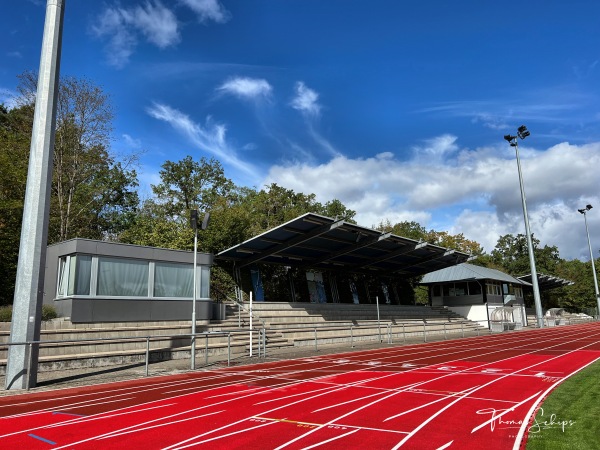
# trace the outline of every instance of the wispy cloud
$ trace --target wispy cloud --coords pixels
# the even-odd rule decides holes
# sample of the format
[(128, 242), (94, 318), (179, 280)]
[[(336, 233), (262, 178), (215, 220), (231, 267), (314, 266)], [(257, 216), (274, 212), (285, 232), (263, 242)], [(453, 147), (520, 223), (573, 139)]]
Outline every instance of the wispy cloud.
[(18, 51), (12, 51), (6, 53), (6, 56), (10, 58), (16, 58), (20, 59), (24, 56)]
[(290, 103), (293, 108), (301, 112), (310, 116), (316, 117), (320, 116), (321, 106), (318, 102), (319, 94), (305, 85), (301, 80), (295, 84), (295, 90), (296, 94)]
[(250, 100), (264, 99), (269, 97), (273, 90), (272, 86), (264, 79), (257, 79), (242, 77), (235, 77), (228, 80), (218, 87), (217, 91), (233, 95), (239, 98)]
[(134, 138), (127, 134), (123, 134), (122, 137), (125, 144), (129, 147), (135, 149), (141, 149), (142, 145), (141, 140), (139, 139)]
[[(147, 0), (140, 5), (129, 7), (122, 7), (119, 3), (105, 8), (91, 28), (92, 33), (99, 38), (107, 40), (106, 52), (109, 64), (118, 68), (124, 67), (129, 61), (141, 38), (159, 48), (164, 49), (178, 44), (181, 40), (179, 22), (173, 9), (166, 6), (159, 0)], [(189, 8), (198, 16), (198, 20), (202, 23), (212, 21), (218, 23), (226, 23), (231, 16), (218, 0), (180, 0), (180, 4)]]
[(180, 40), (180, 35), (178, 29), (178, 22), (173, 12), (167, 8), (158, 0), (146, 1), (143, 5), (130, 8), (114, 7), (107, 7), (100, 16), (97, 23), (92, 26), (92, 31), (97, 37), (108, 39), (106, 52), (110, 64), (118, 68), (123, 67), (128, 61), (138, 43), (139, 34), (144, 36), (146, 40), (160, 48), (165, 48), (177, 44)]
[(197, 14), (198, 18), (201, 23), (205, 23), (209, 21), (213, 21), (219, 23), (225, 23), (230, 19), (231, 15), (218, 0), (180, 0), (182, 4), (184, 4)]
[(221, 161), (232, 166), (248, 175), (253, 175), (255, 172), (251, 165), (239, 159), (235, 151), (229, 144), (226, 139), (226, 125), (214, 123), (212, 119), (208, 117), (204, 125), (194, 122), (190, 117), (176, 109), (164, 104), (154, 103), (146, 110), (151, 117), (168, 123), (176, 130), (188, 138), (188, 140), (202, 150), (210, 152)]

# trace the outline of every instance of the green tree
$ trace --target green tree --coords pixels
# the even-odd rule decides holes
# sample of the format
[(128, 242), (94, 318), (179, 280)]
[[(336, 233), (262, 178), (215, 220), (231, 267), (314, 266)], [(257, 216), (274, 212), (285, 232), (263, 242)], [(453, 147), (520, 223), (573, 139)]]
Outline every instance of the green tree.
[[(514, 276), (525, 275), (531, 273), (527, 241), (525, 235), (519, 234), (516, 236), (508, 234), (500, 237), (497, 242), (495, 249), (491, 253), (491, 261), (497, 266), (502, 267), (504, 271), (509, 273)], [(555, 274), (558, 265), (561, 260), (557, 246), (545, 246), (540, 249), (540, 241), (532, 235), (532, 241), (537, 272), (551, 275)]]
[(23, 106), (9, 110), (4, 105), (0, 105), (0, 268), (0, 305), (7, 305), (12, 303), (16, 273), (25, 190), (29, 156), (29, 151), (33, 113), (33, 107)]
[(151, 187), (157, 198), (157, 202), (164, 205), (166, 213), (172, 216), (177, 216), (185, 214), (192, 209), (203, 211), (209, 210), (219, 197), (227, 196), (234, 188), (232, 181), (225, 177), (223, 169), (219, 161), (213, 158), (209, 160), (203, 157), (199, 161), (194, 161), (190, 155), (178, 162), (166, 161), (159, 173), (162, 182)]
[[(60, 79), (56, 131), (54, 149), (50, 223), (48, 239), (50, 243), (77, 237), (101, 239), (114, 236), (127, 227), (139, 203), (137, 192), (137, 175), (134, 168), (138, 155), (128, 155), (124, 161), (118, 161), (110, 149), (112, 126), (114, 116), (109, 96), (99, 87), (88, 80), (71, 77), (65, 77)], [(33, 72), (26, 72), (20, 76), (18, 89), (20, 93), (19, 103), (30, 108), (34, 107), (37, 78)]]

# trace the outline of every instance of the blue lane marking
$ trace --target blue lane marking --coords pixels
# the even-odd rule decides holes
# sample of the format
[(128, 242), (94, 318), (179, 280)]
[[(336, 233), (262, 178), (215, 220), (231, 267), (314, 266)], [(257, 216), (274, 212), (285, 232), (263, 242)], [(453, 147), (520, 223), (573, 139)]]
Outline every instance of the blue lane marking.
[(28, 434), (28, 436), (29, 436), (36, 439), (40, 440), (51, 445), (56, 445), (56, 442), (51, 441), (47, 439), (45, 439), (41, 437), (34, 434)]

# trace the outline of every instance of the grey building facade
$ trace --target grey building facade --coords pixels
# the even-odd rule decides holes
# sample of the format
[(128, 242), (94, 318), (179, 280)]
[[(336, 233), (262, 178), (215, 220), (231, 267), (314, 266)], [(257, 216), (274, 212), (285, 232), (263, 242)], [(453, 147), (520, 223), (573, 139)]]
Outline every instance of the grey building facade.
[[(72, 239), (48, 247), (46, 262), (44, 304), (53, 304), (61, 317), (69, 317), (75, 323), (161, 321), (191, 320), (193, 291), (193, 252), (83, 239)], [(198, 253), (196, 271), (196, 320), (201, 323), (209, 321), (213, 314), (213, 302), (210, 297), (210, 272), (213, 261), (213, 254)]]

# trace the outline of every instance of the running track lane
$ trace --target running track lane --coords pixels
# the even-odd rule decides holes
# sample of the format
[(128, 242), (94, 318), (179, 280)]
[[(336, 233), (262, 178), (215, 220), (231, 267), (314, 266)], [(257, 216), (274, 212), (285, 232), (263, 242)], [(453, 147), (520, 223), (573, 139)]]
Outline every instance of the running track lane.
[(600, 358), (600, 324), (594, 323), (399, 347), (306, 358), (173, 376), (164, 376), (126, 382), (13, 396), (0, 398), (0, 448), (56, 449), (61, 448), (115, 448), (176, 449), (209, 446), (213, 448), (257, 448), (288, 449), (373, 447), (380, 448), (457, 449), (473, 448), (508, 449), (518, 446), (527, 429), (527, 420), (539, 400), (553, 387), (576, 371)]

